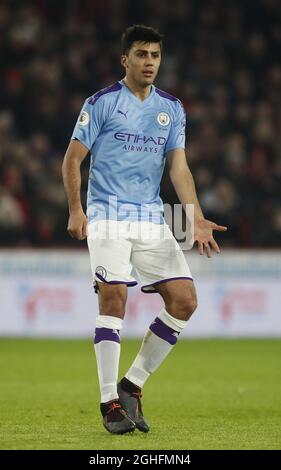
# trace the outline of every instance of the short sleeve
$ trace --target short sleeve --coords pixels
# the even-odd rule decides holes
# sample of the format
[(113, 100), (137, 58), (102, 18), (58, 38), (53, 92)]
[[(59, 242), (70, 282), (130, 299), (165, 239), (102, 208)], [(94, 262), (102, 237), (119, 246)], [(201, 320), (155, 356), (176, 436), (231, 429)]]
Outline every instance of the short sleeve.
[(78, 140), (86, 146), (90, 150), (99, 134), (103, 125), (105, 120), (104, 115), (104, 105), (103, 100), (99, 99), (95, 101), (90, 98), (87, 98), (82, 108), (76, 123), (73, 133), (71, 137), (72, 140)]
[(165, 153), (171, 150), (179, 148), (185, 148), (185, 138), (186, 116), (185, 111), (180, 101), (176, 101), (176, 107), (175, 116), (172, 123), (168, 139), (167, 140), (165, 148)]

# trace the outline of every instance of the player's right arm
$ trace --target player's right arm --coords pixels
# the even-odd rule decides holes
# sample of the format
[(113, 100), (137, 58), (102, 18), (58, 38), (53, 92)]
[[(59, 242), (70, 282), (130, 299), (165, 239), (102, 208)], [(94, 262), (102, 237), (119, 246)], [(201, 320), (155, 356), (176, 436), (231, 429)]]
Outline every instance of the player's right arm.
[(80, 167), (82, 162), (88, 154), (88, 148), (78, 140), (71, 140), (64, 157), (62, 168), (63, 181), (68, 200), (69, 210), (69, 220), (67, 229), (71, 237), (81, 240), (85, 239), (87, 235), (87, 218), (83, 210), (81, 202), (81, 176)]
[(105, 112), (104, 101), (101, 99), (95, 99), (95, 94), (93, 97), (86, 99), (83, 106), (75, 126), (70, 143), (64, 157), (62, 168), (63, 181), (68, 200), (69, 208), (69, 212), (68, 231), (71, 236), (79, 240), (85, 239), (87, 235), (87, 219), (82, 207), (80, 194), (81, 186), (81, 176), (80, 167), (82, 162), (92, 147), (101, 130), (103, 124), (105, 120)]

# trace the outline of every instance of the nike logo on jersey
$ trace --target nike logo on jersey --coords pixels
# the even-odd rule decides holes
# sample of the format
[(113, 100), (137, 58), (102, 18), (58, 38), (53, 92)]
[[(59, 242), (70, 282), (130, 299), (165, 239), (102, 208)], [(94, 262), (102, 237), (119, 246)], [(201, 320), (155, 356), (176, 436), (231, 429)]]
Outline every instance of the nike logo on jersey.
[(117, 111), (117, 112), (125, 116), (126, 120), (127, 118), (127, 117), (128, 109), (125, 113), (120, 110)]

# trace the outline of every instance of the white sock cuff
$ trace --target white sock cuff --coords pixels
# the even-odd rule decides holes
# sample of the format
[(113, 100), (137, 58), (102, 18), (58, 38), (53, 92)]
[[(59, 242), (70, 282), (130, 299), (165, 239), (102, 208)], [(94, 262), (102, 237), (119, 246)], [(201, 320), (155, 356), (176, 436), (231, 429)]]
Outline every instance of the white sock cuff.
[(164, 309), (163, 307), (158, 316), (165, 324), (174, 330), (178, 332), (181, 332), (184, 328), (187, 322), (187, 321), (180, 320), (175, 318), (169, 314), (165, 308)]
[(96, 319), (96, 327), (99, 328), (107, 328), (111, 329), (120, 330), (122, 329), (123, 321), (122, 319), (117, 317), (105, 315), (99, 315)]

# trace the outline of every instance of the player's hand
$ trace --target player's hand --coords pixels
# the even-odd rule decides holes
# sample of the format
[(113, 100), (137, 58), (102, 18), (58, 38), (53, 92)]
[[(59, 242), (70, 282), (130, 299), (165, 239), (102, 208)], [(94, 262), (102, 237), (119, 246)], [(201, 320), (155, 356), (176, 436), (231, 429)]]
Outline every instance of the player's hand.
[(67, 230), (71, 237), (76, 239), (81, 240), (85, 239), (87, 236), (87, 225), (88, 223), (87, 218), (82, 209), (81, 209), (74, 212), (70, 213)]
[(205, 219), (195, 222), (194, 233), (194, 241), (198, 241), (198, 250), (200, 255), (204, 255), (204, 248), (209, 259), (212, 255), (211, 250), (212, 248), (216, 253), (220, 253), (219, 247), (213, 237), (213, 230), (226, 231), (228, 227), (220, 226), (213, 222)]

